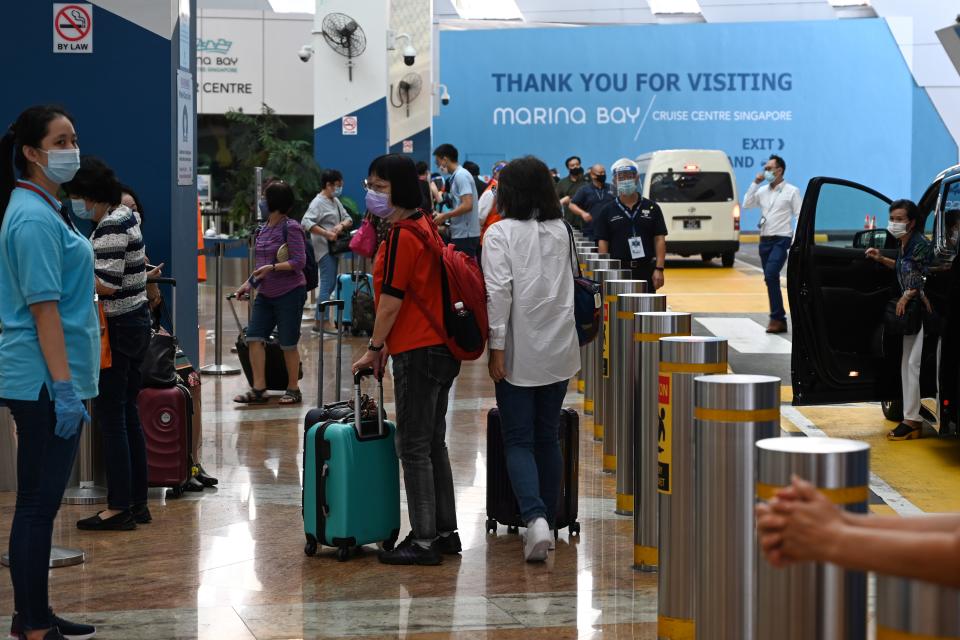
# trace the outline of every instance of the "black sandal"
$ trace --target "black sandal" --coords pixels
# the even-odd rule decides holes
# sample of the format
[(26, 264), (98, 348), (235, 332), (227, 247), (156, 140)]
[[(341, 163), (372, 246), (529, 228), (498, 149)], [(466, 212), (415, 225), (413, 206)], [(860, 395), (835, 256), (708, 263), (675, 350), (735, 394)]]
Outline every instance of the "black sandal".
[(287, 389), (284, 395), (280, 398), (279, 403), (281, 405), (293, 405), (302, 403), (302, 394), (299, 389)]
[(902, 422), (887, 434), (887, 439), (890, 441), (901, 441), (921, 438), (922, 430), (920, 426), (914, 427)]
[(265, 395), (266, 390), (252, 389), (235, 397), (233, 402), (241, 404), (264, 404), (268, 402), (268, 399)]

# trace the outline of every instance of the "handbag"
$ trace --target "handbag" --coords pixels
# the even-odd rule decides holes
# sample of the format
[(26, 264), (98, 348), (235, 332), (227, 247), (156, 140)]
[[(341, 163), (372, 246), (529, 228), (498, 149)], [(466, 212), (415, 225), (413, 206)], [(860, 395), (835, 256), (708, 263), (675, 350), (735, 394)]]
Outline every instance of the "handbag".
[(366, 258), (371, 258), (375, 255), (377, 248), (377, 236), (376, 229), (369, 214), (363, 221), (359, 229), (349, 241), (349, 250), (356, 254)]
[(897, 315), (897, 307), (899, 298), (895, 298), (888, 301), (885, 309), (884, 326), (887, 332), (892, 335), (909, 336), (918, 334), (923, 324), (923, 309), (920, 300), (916, 298), (909, 300), (902, 316)]
[(141, 375), (142, 386), (146, 388), (170, 388), (176, 386), (178, 382), (178, 375), (176, 369), (177, 341), (174, 337), (162, 329), (158, 331), (152, 331), (150, 342), (143, 360)]
[(598, 335), (602, 322), (602, 300), (600, 284), (583, 276), (570, 225), (564, 222), (568, 232), (571, 250), (571, 258), (574, 262), (573, 267), (574, 289), (574, 313), (579, 345), (583, 346), (593, 341)]
[(100, 369), (103, 370), (112, 367), (112, 352), (110, 344), (108, 325), (103, 307), (103, 303), (98, 301), (97, 303), (100, 332)]
[(349, 233), (343, 232), (335, 240), (331, 241), (328, 240), (329, 254), (335, 256), (349, 252), (351, 249), (351, 239)]

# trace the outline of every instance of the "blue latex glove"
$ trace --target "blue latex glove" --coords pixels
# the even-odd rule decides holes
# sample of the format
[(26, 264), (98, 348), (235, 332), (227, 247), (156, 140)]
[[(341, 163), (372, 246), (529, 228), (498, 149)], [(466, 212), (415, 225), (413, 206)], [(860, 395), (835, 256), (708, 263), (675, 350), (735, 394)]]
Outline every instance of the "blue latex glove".
[(55, 411), (57, 419), (55, 434), (64, 439), (74, 438), (80, 430), (81, 422), (89, 423), (91, 419), (82, 401), (78, 398), (71, 382), (67, 380), (53, 383), (53, 389), (55, 400)]

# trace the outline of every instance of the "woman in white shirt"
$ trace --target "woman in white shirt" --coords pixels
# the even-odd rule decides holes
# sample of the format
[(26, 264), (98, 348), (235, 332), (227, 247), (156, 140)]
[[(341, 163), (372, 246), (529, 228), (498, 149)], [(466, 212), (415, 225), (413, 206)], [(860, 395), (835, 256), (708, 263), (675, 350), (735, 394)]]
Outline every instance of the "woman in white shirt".
[(509, 474), (527, 530), (523, 547), (527, 561), (544, 561), (553, 540), (551, 526), (555, 521), (562, 476), (562, 460), (558, 437), (560, 414), (570, 378), (580, 369), (579, 350), (574, 317), (574, 285), (571, 267), (571, 243), (548, 167), (538, 159), (530, 156), (511, 161), (500, 173), (498, 181), (497, 206), (504, 219), (486, 231), (482, 260), (488, 295), (490, 374), (495, 383)]

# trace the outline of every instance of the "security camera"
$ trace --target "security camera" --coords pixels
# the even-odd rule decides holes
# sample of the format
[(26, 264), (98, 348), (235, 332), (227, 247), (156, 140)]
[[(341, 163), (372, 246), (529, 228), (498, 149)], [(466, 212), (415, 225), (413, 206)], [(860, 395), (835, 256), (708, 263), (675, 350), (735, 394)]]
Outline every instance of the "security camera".
[(413, 66), (415, 62), (415, 58), (417, 54), (416, 49), (412, 45), (408, 44), (403, 51), (403, 59), (406, 66)]
[(298, 52), (298, 56), (301, 61), (305, 63), (309, 61), (313, 55), (314, 51), (313, 47), (309, 45), (305, 45), (300, 48)]
[(442, 91), (440, 98), (442, 105), (446, 106), (450, 103), (451, 99), (448, 89), (445, 84), (441, 84), (440, 87)]
[(407, 44), (402, 51), (403, 60), (406, 66), (413, 66), (415, 63), (415, 59), (417, 52), (415, 48), (412, 44), (412, 40), (411, 35), (404, 33), (397, 34), (392, 31), (388, 31), (387, 36), (387, 47), (388, 51), (395, 51), (397, 48), (397, 40), (405, 40)]

